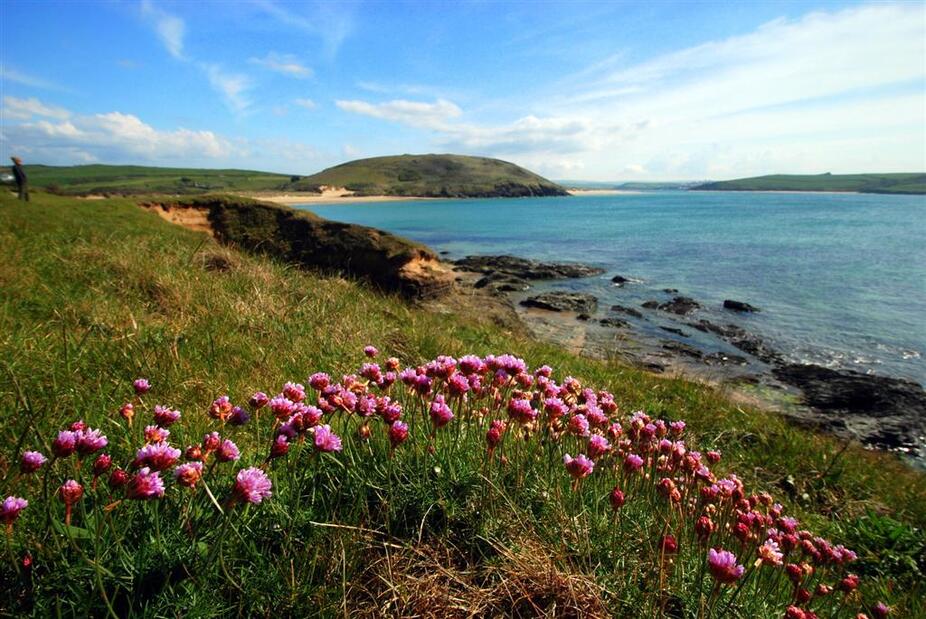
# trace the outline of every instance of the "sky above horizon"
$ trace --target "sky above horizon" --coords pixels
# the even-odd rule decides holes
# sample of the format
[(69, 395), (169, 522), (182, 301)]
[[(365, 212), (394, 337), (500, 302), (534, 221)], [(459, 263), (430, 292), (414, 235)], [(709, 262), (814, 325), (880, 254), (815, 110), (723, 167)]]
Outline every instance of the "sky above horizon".
[(926, 2), (769, 2), (289, 2), (265, 0), (190, 3), (161, 0), (93, 2), (26, 2), (3, 0), (0, 18), (0, 158), (18, 154), (29, 164), (113, 163), (214, 168), (229, 167), (307, 174), (355, 158), (404, 153), (448, 152), (499, 157), (556, 179), (617, 181), (723, 179), (774, 173), (926, 172)]

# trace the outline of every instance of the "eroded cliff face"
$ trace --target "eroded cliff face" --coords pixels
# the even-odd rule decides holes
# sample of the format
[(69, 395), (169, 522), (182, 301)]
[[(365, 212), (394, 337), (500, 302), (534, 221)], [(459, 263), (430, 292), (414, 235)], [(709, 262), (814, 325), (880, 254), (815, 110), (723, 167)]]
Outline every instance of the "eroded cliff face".
[(224, 196), (202, 196), (155, 199), (142, 202), (141, 206), (174, 223), (196, 230), (208, 232), (218, 241), (315, 269), (328, 270), (364, 279), (389, 292), (396, 292), (410, 299), (427, 299), (443, 295), (453, 287), (454, 276), (449, 267), (439, 261), (433, 251), (426, 247), (377, 229), (325, 220), (311, 213), (249, 199)]

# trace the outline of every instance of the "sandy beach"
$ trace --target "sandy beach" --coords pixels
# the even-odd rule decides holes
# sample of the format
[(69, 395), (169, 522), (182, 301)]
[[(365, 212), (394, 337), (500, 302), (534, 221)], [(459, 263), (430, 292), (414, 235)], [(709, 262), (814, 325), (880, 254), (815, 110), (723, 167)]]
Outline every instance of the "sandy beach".
[(280, 194), (257, 192), (245, 192), (234, 194), (269, 202), (286, 205), (309, 204), (333, 204), (366, 203), (419, 200), (433, 200), (442, 198), (411, 197), (401, 196), (371, 196), (365, 195), (359, 196), (344, 188), (336, 187), (324, 187), (321, 193), (284, 193)]

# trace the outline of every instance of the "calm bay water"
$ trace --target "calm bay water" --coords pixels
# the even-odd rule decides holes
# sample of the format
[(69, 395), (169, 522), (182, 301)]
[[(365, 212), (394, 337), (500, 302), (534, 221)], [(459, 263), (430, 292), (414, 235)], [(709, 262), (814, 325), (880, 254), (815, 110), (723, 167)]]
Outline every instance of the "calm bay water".
[[(663, 288), (675, 288), (706, 306), (700, 315), (713, 321), (734, 322), (759, 335), (792, 360), (874, 372), (926, 382), (926, 196), (693, 192), (653, 192), (636, 194), (558, 198), (445, 200), (314, 206), (306, 207), (325, 218), (382, 228), (449, 253), (452, 259), (471, 254), (512, 254), (539, 260), (576, 261), (603, 267), (608, 272), (602, 277), (552, 284), (597, 295), (605, 309), (615, 303), (637, 307), (644, 300), (666, 298)], [(725, 298), (745, 301), (761, 308), (761, 313), (740, 316), (719, 308)], [(620, 289), (609, 282), (615, 273), (643, 280)]]

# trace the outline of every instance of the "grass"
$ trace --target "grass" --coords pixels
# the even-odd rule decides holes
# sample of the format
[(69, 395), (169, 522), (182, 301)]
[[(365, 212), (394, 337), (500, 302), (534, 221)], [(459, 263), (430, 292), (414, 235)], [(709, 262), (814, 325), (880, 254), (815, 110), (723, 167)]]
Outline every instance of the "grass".
[(913, 194), (926, 194), (926, 174), (918, 173), (861, 174), (837, 175), (827, 173), (818, 175), (772, 175), (703, 184), (694, 188), (698, 190), (782, 191), (836, 191), (870, 193)]
[(294, 184), (295, 187), (313, 188), (323, 185), (348, 188), (359, 194), (440, 197), (511, 197), (537, 195), (566, 195), (562, 187), (519, 166), (496, 159), (456, 155), (436, 155), (430, 154), (378, 157), (347, 162), (307, 177)]
[(207, 169), (167, 168), (143, 166), (91, 164), (93, 165), (64, 166), (24, 165), (31, 186), (71, 195), (97, 194), (202, 193), (213, 191), (281, 191), (289, 185), (295, 177), (283, 174), (231, 169)]
[[(686, 419), (695, 446), (724, 452), (719, 471), (736, 471), (752, 489), (769, 491), (811, 529), (858, 548), (865, 600), (886, 599), (902, 617), (922, 615), (926, 486), (923, 476), (890, 455), (873, 453), (797, 427), (779, 417), (734, 404), (719, 391), (687, 381), (654, 376), (618, 363), (587, 360), (476, 319), (433, 314), (349, 280), (302, 271), (271, 259), (216, 245), (202, 234), (175, 227), (125, 199), (87, 201), (36, 193), (28, 206), (0, 196), (0, 474), (3, 496), (13, 493), (31, 500), (8, 542), (13, 557), (32, 556), (31, 572), (2, 563), (0, 609), (7, 614), (105, 615), (136, 616), (284, 615), (403, 614), (454, 616), (469, 608), (486, 614), (525, 615), (575, 608), (627, 616), (682, 604), (691, 617), (700, 604), (691, 569), (673, 576), (670, 600), (654, 591), (651, 531), (661, 523), (658, 507), (630, 500), (619, 531), (600, 506), (607, 479), (591, 476), (580, 493), (572, 493), (561, 465), (546, 450), (543, 461), (525, 449), (506, 451), (510, 467), (485, 467), (483, 429), (470, 424), (457, 442), (444, 433), (433, 456), (418, 434), (390, 460), (380, 439), (364, 446), (344, 420), (335, 423), (345, 440), (345, 452), (313, 457), (298, 450), (273, 464), (274, 494), (265, 504), (236, 509), (224, 520), (203, 492), (151, 503), (122, 502), (105, 512), (107, 502), (89, 489), (71, 528), (63, 527), (60, 502), (42, 499), (42, 480), (18, 476), (17, 454), (31, 447), (46, 453), (56, 432), (78, 418), (109, 435), (114, 456), (125, 463), (140, 442), (140, 429), (150, 417), (141, 404), (134, 428), (128, 432), (118, 412), (137, 376), (148, 376), (155, 385), (144, 406), (162, 402), (183, 411), (183, 422), (172, 428), (171, 442), (183, 448), (214, 428), (233, 438), (243, 453), (240, 463), (224, 465), (209, 479), (219, 502), (227, 495), (232, 471), (262, 462), (271, 428), (267, 418), (238, 429), (222, 428), (205, 413), (213, 399), (225, 393), (242, 403), (258, 388), (272, 395), (287, 380), (300, 381), (317, 370), (336, 376), (357, 370), (368, 343), (412, 366), (437, 356), (513, 352), (535, 367), (545, 363), (588, 384), (612, 391), (623, 412), (643, 409), (655, 418)], [(737, 598), (729, 614), (772, 616), (768, 606), (747, 592)], [(52, 489), (73, 472), (73, 458), (48, 470)], [(696, 554), (684, 543), (677, 565), (692, 566)], [(177, 525), (191, 517), (197, 536)]]

